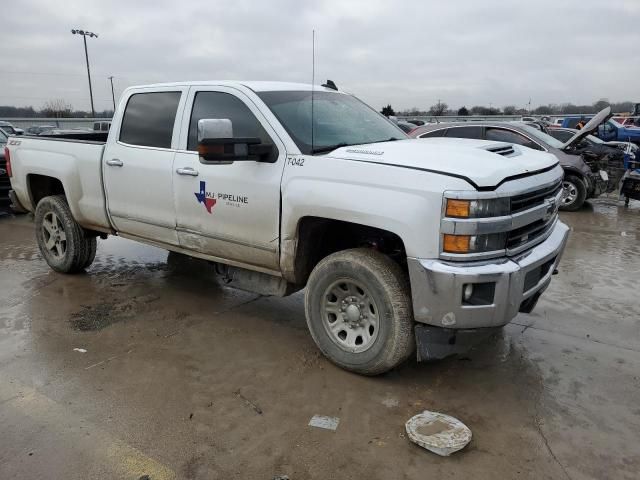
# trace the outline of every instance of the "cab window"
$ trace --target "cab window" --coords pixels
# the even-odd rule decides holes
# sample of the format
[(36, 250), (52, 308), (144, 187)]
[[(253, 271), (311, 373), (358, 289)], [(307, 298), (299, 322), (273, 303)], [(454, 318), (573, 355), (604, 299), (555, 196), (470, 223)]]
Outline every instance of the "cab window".
[[(265, 144), (273, 144), (272, 140), (259, 121), (244, 102), (235, 96), (227, 93), (202, 91), (196, 93), (190, 119), (187, 149), (193, 151), (197, 150), (197, 124), (200, 119), (228, 119), (232, 121), (233, 137), (257, 137)], [(273, 152), (267, 161), (275, 161), (279, 155), (274, 144)]]
[(171, 143), (176, 114), (182, 92), (155, 92), (135, 94), (129, 98), (123, 117), (119, 140), (124, 143), (135, 145), (162, 148), (171, 148)]

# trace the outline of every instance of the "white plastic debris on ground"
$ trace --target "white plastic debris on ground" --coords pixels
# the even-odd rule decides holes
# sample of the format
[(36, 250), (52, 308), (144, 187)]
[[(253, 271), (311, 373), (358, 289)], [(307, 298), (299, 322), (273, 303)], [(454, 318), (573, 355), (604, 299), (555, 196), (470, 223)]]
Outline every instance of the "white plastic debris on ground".
[(80, 348), (73, 348), (73, 352), (74, 351), (81, 353), (86, 353), (87, 351), (86, 349)]
[(331, 417), (318, 415), (314, 415), (311, 419), (308, 425), (311, 426), (335, 431), (337, 428), (340, 420), (336, 417)]
[(410, 440), (428, 450), (442, 456), (447, 456), (463, 448), (471, 441), (472, 433), (470, 429), (456, 418), (436, 412), (426, 411), (413, 417), (407, 421), (405, 427)]

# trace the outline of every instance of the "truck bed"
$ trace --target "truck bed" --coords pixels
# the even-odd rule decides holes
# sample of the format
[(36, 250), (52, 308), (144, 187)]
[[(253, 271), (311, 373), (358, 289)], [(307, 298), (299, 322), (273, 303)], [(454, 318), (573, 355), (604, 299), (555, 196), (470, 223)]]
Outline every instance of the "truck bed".
[[(43, 134), (36, 136), (29, 136), (28, 138), (32, 139), (39, 139), (44, 138), (50, 140), (65, 140), (84, 141), (88, 142), (95, 143), (105, 144), (108, 136), (108, 132), (80, 132), (76, 133), (53, 134), (49, 135)], [(27, 138), (26, 136), (21, 138)]]
[(13, 174), (11, 184), (21, 204), (28, 210), (33, 212), (39, 199), (38, 188), (39, 182), (59, 182), (63, 190), (76, 221), (85, 228), (101, 231), (110, 231), (110, 225), (107, 215), (104, 191), (102, 181), (102, 157), (106, 142), (107, 132), (88, 132), (43, 136), (23, 136), (10, 138), (9, 146)]

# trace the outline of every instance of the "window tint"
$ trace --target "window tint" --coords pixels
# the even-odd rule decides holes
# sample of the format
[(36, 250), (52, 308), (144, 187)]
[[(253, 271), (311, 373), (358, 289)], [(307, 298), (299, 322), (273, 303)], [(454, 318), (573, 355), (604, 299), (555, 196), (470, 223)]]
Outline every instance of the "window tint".
[(420, 134), (418, 138), (425, 138), (440, 137), (444, 136), (447, 130), (448, 129), (438, 129), (440, 130), (436, 130)]
[(460, 138), (475, 139), (482, 139), (482, 126), (466, 126), (464, 127), (457, 127), (449, 128), (446, 134), (446, 137)]
[(127, 144), (165, 148), (170, 148), (173, 130), (177, 109), (181, 94), (180, 92), (151, 92), (132, 95), (129, 99), (124, 113), (119, 140)]
[(573, 138), (574, 133), (570, 131), (559, 130), (549, 129), (549, 134), (555, 138), (563, 142), (564, 142), (568, 141), (572, 136)]
[[(264, 143), (269, 144), (273, 142), (258, 120), (243, 101), (231, 94), (219, 92), (198, 92), (195, 97), (190, 122), (187, 150), (197, 150), (197, 124), (200, 119), (228, 119), (232, 121), (233, 137), (257, 137)], [(274, 145), (274, 153), (269, 161), (277, 159), (277, 152)]]
[(488, 127), (486, 130), (486, 140), (505, 142), (520, 145), (538, 150), (543, 150), (540, 146), (525, 136), (514, 131), (498, 128)]

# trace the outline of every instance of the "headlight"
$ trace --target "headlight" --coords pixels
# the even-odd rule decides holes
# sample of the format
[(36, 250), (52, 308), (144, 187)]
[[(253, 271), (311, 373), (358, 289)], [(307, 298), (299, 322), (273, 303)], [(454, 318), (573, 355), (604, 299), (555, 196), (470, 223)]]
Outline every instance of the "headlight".
[(506, 248), (507, 232), (503, 233), (498, 233), (479, 235), (464, 235), (444, 234), (443, 239), (443, 251), (447, 253), (461, 254), (480, 253), (503, 250)]
[(446, 199), (445, 216), (455, 218), (481, 218), (502, 216), (510, 214), (510, 198), (499, 198), (472, 200)]

